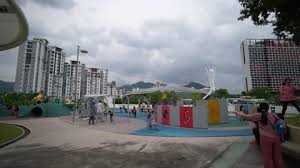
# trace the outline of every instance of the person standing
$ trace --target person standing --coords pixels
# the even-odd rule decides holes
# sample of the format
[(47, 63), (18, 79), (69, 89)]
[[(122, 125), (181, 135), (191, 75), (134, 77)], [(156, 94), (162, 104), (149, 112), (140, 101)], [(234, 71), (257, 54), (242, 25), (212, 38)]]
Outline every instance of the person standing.
[(137, 110), (136, 112), (136, 108), (137, 107), (133, 106), (132, 113), (135, 119), (136, 118), (136, 114)]
[(94, 122), (96, 113), (96, 109), (95, 102), (93, 101), (91, 101), (89, 105), (89, 117), (90, 115), (89, 120), (89, 125), (90, 125), (92, 121), (93, 126), (95, 123)]
[(128, 113), (127, 109), (123, 104), (123, 111), (126, 113)]
[(296, 111), (300, 112), (300, 109), (296, 102), (296, 98), (295, 93), (296, 90), (295, 87), (293, 87), (291, 83), (293, 81), (289, 78), (286, 78), (282, 84), (279, 89), (280, 99), (280, 100), (282, 104), (282, 118), (284, 118), (285, 113), (287, 109), (288, 104), (291, 104), (298, 110)]
[(279, 136), (276, 133), (273, 127), (275, 124), (277, 120), (273, 115), (273, 114), (268, 112), (270, 106), (266, 103), (260, 103), (259, 108), (260, 113), (250, 114), (245, 114), (241, 112), (235, 112), (236, 115), (240, 117), (253, 122), (257, 122), (258, 124), (260, 136), (260, 148), (261, 148), (264, 165), (264, 168), (283, 168), (283, 164), (281, 152), (281, 140)]
[(19, 110), (20, 110), (18, 105), (16, 103), (15, 107), (14, 112), (15, 110), (15, 115), (17, 118), (19, 114)]
[(112, 123), (113, 122), (113, 118), (114, 114), (110, 109), (109, 112), (108, 111), (110, 118), (110, 122)]
[(10, 105), (12, 106), (8, 106), (10, 107), (8, 108), (11, 114), (11, 116), (15, 116), (15, 105)]

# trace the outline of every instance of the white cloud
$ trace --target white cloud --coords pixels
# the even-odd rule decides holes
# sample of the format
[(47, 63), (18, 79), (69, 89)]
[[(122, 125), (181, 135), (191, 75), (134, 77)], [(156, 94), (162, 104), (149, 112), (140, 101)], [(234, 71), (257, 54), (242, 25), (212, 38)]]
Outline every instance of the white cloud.
[[(239, 14), (240, 7), (237, 0), (166, 0), (162, 1), (156, 0), (130, 0), (126, 1), (120, 0), (110, 0), (66, 1), (60, 2), (48, 3), (28, 1), (21, 4), (29, 23), (31, 37), (46, 37), (52, 45), (58, 45), (65, 49), (69, 60), (75, 58), (77, 44), (89, 51), (88, 55), (79, 56), (81, 61), (91, 67), (108, 68), (110, 72), (110, 80), (115, 80), (122, 84), (143, 80), (182, 84), (192, 81), (207, 82), (207, 77), (204, 70), (204, 65), (214, 65), (217, 69), (217, 86), (227, 88), (233, 91), (242, 90), (241, 65), (239, 47), (241, 41), (248, 38), (261, 38), (272, 37), (270, 27), (256, 27), (249, 21), (241, 22), (237, 21)], [(14, 74), (16, 57), (13, 57), (14, 61), (6, 57), (1, 63), (0, 72), (1, 79), (10, 80), (14, 78), (4, 75), (4, 64), (10, 65), (9, 74)]]

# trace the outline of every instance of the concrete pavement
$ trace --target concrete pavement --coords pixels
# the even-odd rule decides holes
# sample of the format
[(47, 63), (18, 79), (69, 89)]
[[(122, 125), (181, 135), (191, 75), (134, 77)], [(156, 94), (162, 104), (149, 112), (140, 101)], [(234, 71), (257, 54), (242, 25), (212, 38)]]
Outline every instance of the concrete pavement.
[(238, 139), (238, 137), (214, 138), (180, 138), (158, 137), (146, 137), (106, 132), (96, 129), (84, 127), (67, 123), (59, 118), (38, 118), (34, 119), (10, 120), (0, 121), (23, 125), (31, 130), (31, 134), (25, 138), (15, 143), (0, 150), (0, 164), (2, 168), (11, 167), (97, 167), (180, 167), (204, 167), (210, 164), (230, 145)]
[[(74, 125), (64, 118), (35, 118), (33, 119), (9, 120), (0, 120), (3, 122), (23, 125), (31, 130), (31, 134), (25, 138), (15, 143), (0, 149), (0, 162), (1, 168), (16, 167), (24, 168), (29, 167), (67, 167), (120, 167), (124, 168), (139, 167), (166, 167), (187, 168), (192, 167), (231, 168), (248, 168), (253, 167), (258, 168), (262, 168), (263, 164), (259, 149), (256, 145), (249, 145), (249, 141), (254, 137), (212, 137), (206, 138), (202, 137), (186, 138), (164, 137), (155, 137), (127, 135), (126, 132), (136, 128), (132, 126), (126, 126), (126, 122), (121, 121), (114, 126), (109, 125), (108, 123), (96, 126), (91, 125), (87, 125), (87, 122), (79, 122)], [(286, 168), (300, 168), (299, 160), (284, 156)], [(139, 121), (131, 120), (133, 122), (137, 122), (137, 127), (143, 126)], [(113, 130), (121, 131), (117, 133), (110, 132), (107, 132)]]
[[(102, 122), (98, 119), (96, 124), (94, 125), (89, 125), (88, 122), (88, 118), (75, 118), (74, 123), (77, 126), (84, 127), (90, 129), (94, 129), (107, 132), (117, 133), (124, 134), (128, 134), (133, 131), (146, 127), (146, 122), (142, 120), (131, 118), (118, 117), (114, 117), (114, 119), (112, 123), (108, 120), (110, 119), (104, 119), (104, 122)], [(59, 119), (70, 124), (73, 124), (73, 120), (71, 116), (66, 116), (64, 117), (60, 117)]]

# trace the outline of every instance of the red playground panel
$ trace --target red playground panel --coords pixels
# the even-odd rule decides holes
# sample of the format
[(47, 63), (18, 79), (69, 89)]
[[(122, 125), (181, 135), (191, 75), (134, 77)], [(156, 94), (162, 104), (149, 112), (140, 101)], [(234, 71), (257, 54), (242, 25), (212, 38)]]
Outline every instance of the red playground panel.
[(170, 125), (170, 107), (167, 105), (163, 105), (162, 108), (162, 124), (166, 125)]
[(180, 127), (191, 128), (193, 128), (193, 118), (192, 107), (180, 107)]

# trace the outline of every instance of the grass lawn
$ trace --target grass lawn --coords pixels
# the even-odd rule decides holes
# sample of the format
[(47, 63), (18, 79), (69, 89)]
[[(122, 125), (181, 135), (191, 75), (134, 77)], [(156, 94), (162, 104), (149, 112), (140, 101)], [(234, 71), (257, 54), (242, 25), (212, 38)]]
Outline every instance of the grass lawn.
[(296, 115), (298, 116), (288, 117), (286, 117), (287, 123), (294, 126), (300, 127), (300, 115)]
[(11, 125), (7, 124), (0, 123), (0, 144), (4, 143), (13, 139), (21, 135), (23, 131), (22, 130), (21, 128)]

